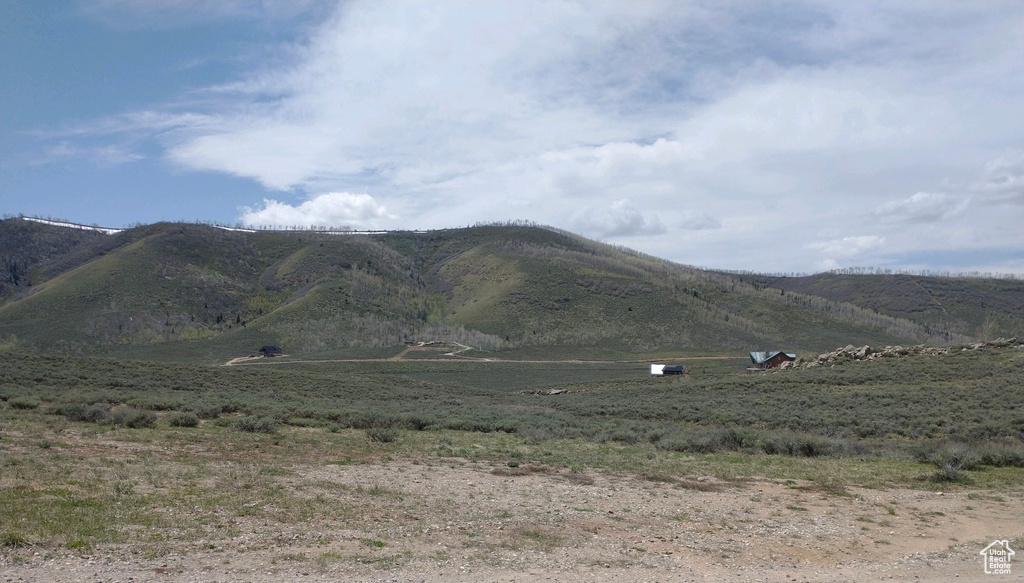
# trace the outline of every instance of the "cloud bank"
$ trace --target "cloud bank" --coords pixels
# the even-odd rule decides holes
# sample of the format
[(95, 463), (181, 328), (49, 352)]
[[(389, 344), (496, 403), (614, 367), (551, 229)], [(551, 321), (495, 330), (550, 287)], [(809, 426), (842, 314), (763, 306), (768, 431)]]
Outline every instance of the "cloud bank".
[(933, 223), (962, 213), (970, 203), (970, 197), (956, 197), (941, 193), (931, 193), (919, 192), (906, 199), (884, 203), (874, 212), (885, 220), (910, 223)]
[(355, 229), (376, 228), (381, 219), (394, 218), (368, 194), (356, 194), (344, 192), (333, 192), (318, 195), (297, 205), (292, 205), (271, 199), (264, 199), (262, 208), (241, 207), (240, 222), (250, 226), (285, 227), (307, 227), (311, 226), (334, 227), (347, 227)]
[(613, 238), (627, 236), (653, 236), (663, 234), (666, 230), (658, 215), (650, 212), (645, 214), (635, 207), (628, 198), (613, 202), (607, 209), (597, 209), (590, 207), (584, 207), (573, 222), (577, 229), (584, 232), (595, 233), (602, 238)]
[[(304, 42), (287, 48), (274, 63), (244, 70), (231, 80), (195, 91), (187, 99), (94, 122), (89, 137), (149, 134), (178, 171), (219, 173), (250, 180), (264, 190), (262, 208), (243, 207), (239, 220), (252, 224), (354, 225), (398, 228), (459, 226), (480, 221), (522, 218), (575, 230), (588, 236), (619, 241), (680, 262), (736, 269), (803, 271), (822, 265), (889, 265), (901, 255), (945, 249), (1020, 249), (1024, 244), (1020, 226), (1024, 218), (1024, 109), (1024, 6), (1017, 2), (955, 3), (693, 3), (344, 2), (310, 29)], [(749, 253), (749, 249), (779, 249), (771, 257)], [(300, 203), (280, 202), (284, 194), (308, 199)]]

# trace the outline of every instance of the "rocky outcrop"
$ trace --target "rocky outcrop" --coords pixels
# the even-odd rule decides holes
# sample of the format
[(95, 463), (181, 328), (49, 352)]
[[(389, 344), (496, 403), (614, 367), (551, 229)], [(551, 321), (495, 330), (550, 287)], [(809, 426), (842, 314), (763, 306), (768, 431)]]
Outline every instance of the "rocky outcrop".
[(883, 348), (873, 348), (867, 345), (859, 347), (851, 345), (823, 354), (809, 360), (800, 359), (794, 363), (785, 363), (779, 369), (790, 368), (811, 368), (819, 366), (829, 366), (846, 362), (874, 360), (880, 358), (896, 358), (913, 355), (938, 355), (990, 348), (1005, 348), (1013, 346), (1021, 346), (1017, 338), (1009, 338), (971, 344), (967, 345), (947, 346), (928, 346), (924, 345), (906, 346), (887, 346)]

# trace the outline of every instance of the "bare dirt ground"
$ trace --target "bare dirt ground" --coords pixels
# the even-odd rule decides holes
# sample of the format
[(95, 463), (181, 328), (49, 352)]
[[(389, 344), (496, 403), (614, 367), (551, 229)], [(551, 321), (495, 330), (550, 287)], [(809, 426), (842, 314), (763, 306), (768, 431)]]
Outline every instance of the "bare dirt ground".
[(757, 480), (726, 482), (696, 477), (663, 482), (587, 470), (578, 472), (541, 466), (515, 467), (447, 460), (395, 460), (367, 464), (300, 466), (281, 485), (301, 492), (304, 484), (319, 484), (317, 492), (361, 492), (361, 521), (346, 520), (340, 498), (337, 517), (326, 514), (282, 527), (257, 513), (237, 519), (231, 537), (178, 544), (172, 553), (150, 559), (131, 545), (98, 547), (89, 554), (29, 552), (16, 562), (5, 556), (0, 565), (1, 582), (89, 582), (192, 581), (213, 582), (370, 581), (469, 582), (614, 581), (618, 582), (751, 581), (781, 582), (804, 581), (1020, 581), (1024, 566), (1013, 565), (1014, 575), (984, 575), (980, 552), (991, 540), (1020, 538), (1024, 529), (1024, 505), (1020, 495), (970, 490), (943, 493), (904, 489), (841, 489), (826, 491), (806, 482)]

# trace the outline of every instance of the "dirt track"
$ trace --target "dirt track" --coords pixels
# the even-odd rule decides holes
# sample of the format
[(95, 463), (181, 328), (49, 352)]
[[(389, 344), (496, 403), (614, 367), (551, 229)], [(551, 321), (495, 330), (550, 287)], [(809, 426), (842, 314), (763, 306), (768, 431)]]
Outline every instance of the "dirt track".
[(289, 359), (287, 355), (269, 358), (258, 356), (239, 357), (227, 361), (223, 366), (286, 364), (303, 364), (353, 362), (394, 362), (399, 361), (422, 362), (447, 362), (460, 361), (483, 362), (498, 362), (543, 364), (547, 363), (574, 364), (636, 363), (665, 362), (677, 362), (707, 360), (746, 360), (746, 357), (731, 356), (727, 355), (687, 357), (677, 357), (654, 359), (624, 360), (591, 360), (573, 359), (553, 360), (549, 359), (541, 360), (491, 358), (462, 356), (459, 352), (447, 353), (445, 357), (405, 359), (405, 356), (412, 351), (424, 349), (414, 347), (408, 347), (399, 353), (391, 357), (362, 359)]

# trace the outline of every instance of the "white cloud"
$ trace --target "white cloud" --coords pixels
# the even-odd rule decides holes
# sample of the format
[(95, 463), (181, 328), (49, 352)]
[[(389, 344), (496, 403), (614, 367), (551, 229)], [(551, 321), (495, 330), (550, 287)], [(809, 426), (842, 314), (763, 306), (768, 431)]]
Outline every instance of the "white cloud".
[(829, 149), (852, 149), (891, 143), (913, 132), (921, 132), (919, 116), (909, 115), (912, 110), (935, 110), (943, 107), (922, 96), (904, 95), (898, 101), (884, 90), (863, 86), (858, 80), (846, 81), (827, 74), (801, 72), (798, 75), (748, 87), (705, 109), (681, 125), (677, 134), (694, 148), (696, 157), (719, 164), (743, 160), (767, 151), (775, 155)]
[(660, 138), (648, 145), (632, 142), (612, 142), (596, 147), (581, 147), (545, 152), (539, 156), (543, 180), (559, 195), (570, 197), (590, 197), (596, 192), (620, 192), (623, 187), (656, 181), (664, 181), (678, 171), (680, 165), (686, 162), (688, 155), (687, 148), (677, 141)]
[(853, 236), (809, 243), (804, 248), (816, 251), (830, 259), (844, 259), (858, 256), (883, 246), (886, 241), (884, 237), (873, 235), (864, 235), (860, 236)]
[(368, 228), (376, 227), (380, 219), (394, 218), (368, 194), (356, 194), (344, 192), (333, 192), (318, 195), (296, 206), (269, 199), (264, 200), (263, 208), (257, 209), (243, 207), (239, 221), (247, 225), (259, 225), (290, 227), (295, 226), (314, 226), (337, 227)]
[(684, 212), (679, 223), (680, 228), (688, 230), (705, 230), (718, 229), (722, 227), (722, 222), (710, 214), (702, 213), (697, 213), (690, 211)]
[[(83, 124), (50, 136), (64, 140), (150, 136), (177, 169), (220, 173), (250, 179), (272, 192), (329, 193), (294, 206), (269, 197), (259, 209), (244, 208), (243, 221), (258, 224), (384, 224), (408, 227), (444, 227), (517, 217), (580, 230), (584, 235), (621, 239), (682, 262), (734, 269), (762, 269), (764, 258), (748, 252), (770, 243), (788, 251), (772, 258), (772, 270), (805, 271), (810, 262), (868, 261), (884, 242), (893, 254), (948, 244), (977, 249), (1024, 244), (1019, 227), (1024, 203), (1024, 109), (1024, 28), (1020, 3), (550, 3), (345, 2), (270, 63), (161, 106)], [(120, 18), (128, 12), (179, 15), (187, 4), (170, 0), (159, 9), (120, 0), (109, 0), (93, 10)], [(194, 11), (211, 19), (250, 18), (248, 4), (203, 2)], [(352, 193), (368, 191), (376, 198), (360, 204)], [(255, 10), (271, 21), (271, 8)], [(842, 238), (843, 232), (875, 234)]]
[(1020, 204), (1024, 199), (1024, 152), (1000, 156), (986, 163), (981, 178), (972, 186), (972, 191), (979, 194), (979, 202), (990, 204), (1004, 204), (1011, 203)]
[(931, 223), (957, 215), (963, 212), (970, 203), (970, 197), (956, 197), (943, 193), (933, 193), (919, 192), (906, 199), (884, 203), (875, 209), (874, 214), (890, 221), (916, 223)]
[(197, 136), (171, 149), (168, 158), (183, 167), (195, 170), (219, 171), (241, 177), (254, 178), (269, 189), (284, 191), (307, 182), (314, 176), (324, 176), (330, 172), (344, 173), (358, 173), (364, 169), (359, 163), (337, 160), (332, 171), (323, 168), (327, 154), (336, 146), (336, 142), (328, 133), (312, 124), (299, 126), (293, 124), (270, 127), (258, 123), (246, 128), (244, 121), (226, 123), (221, 133)]
[(644, 212), (636, 208), (628, 198), (614, 201), (608, 208), (598, 209), (589, 206), (581, 209), (576, 215), (573, 222), (578, 230), (591, 236), (602, 238), (625, 237), (643, 237), (664, 234), (666, 230), (655, 209), (650, 209)]
[(27, 164), (38, 166), (52, 164), (67, 161), (78, 161), (87, 163), (103, 169), (110, 168), (141, 160), (145, 157), (129, 146), (120, 144), (93, 145), (78, 145), (67, 140), (63, 140), (53, 145), (46, 147), (41, 154), (27, 159)]

